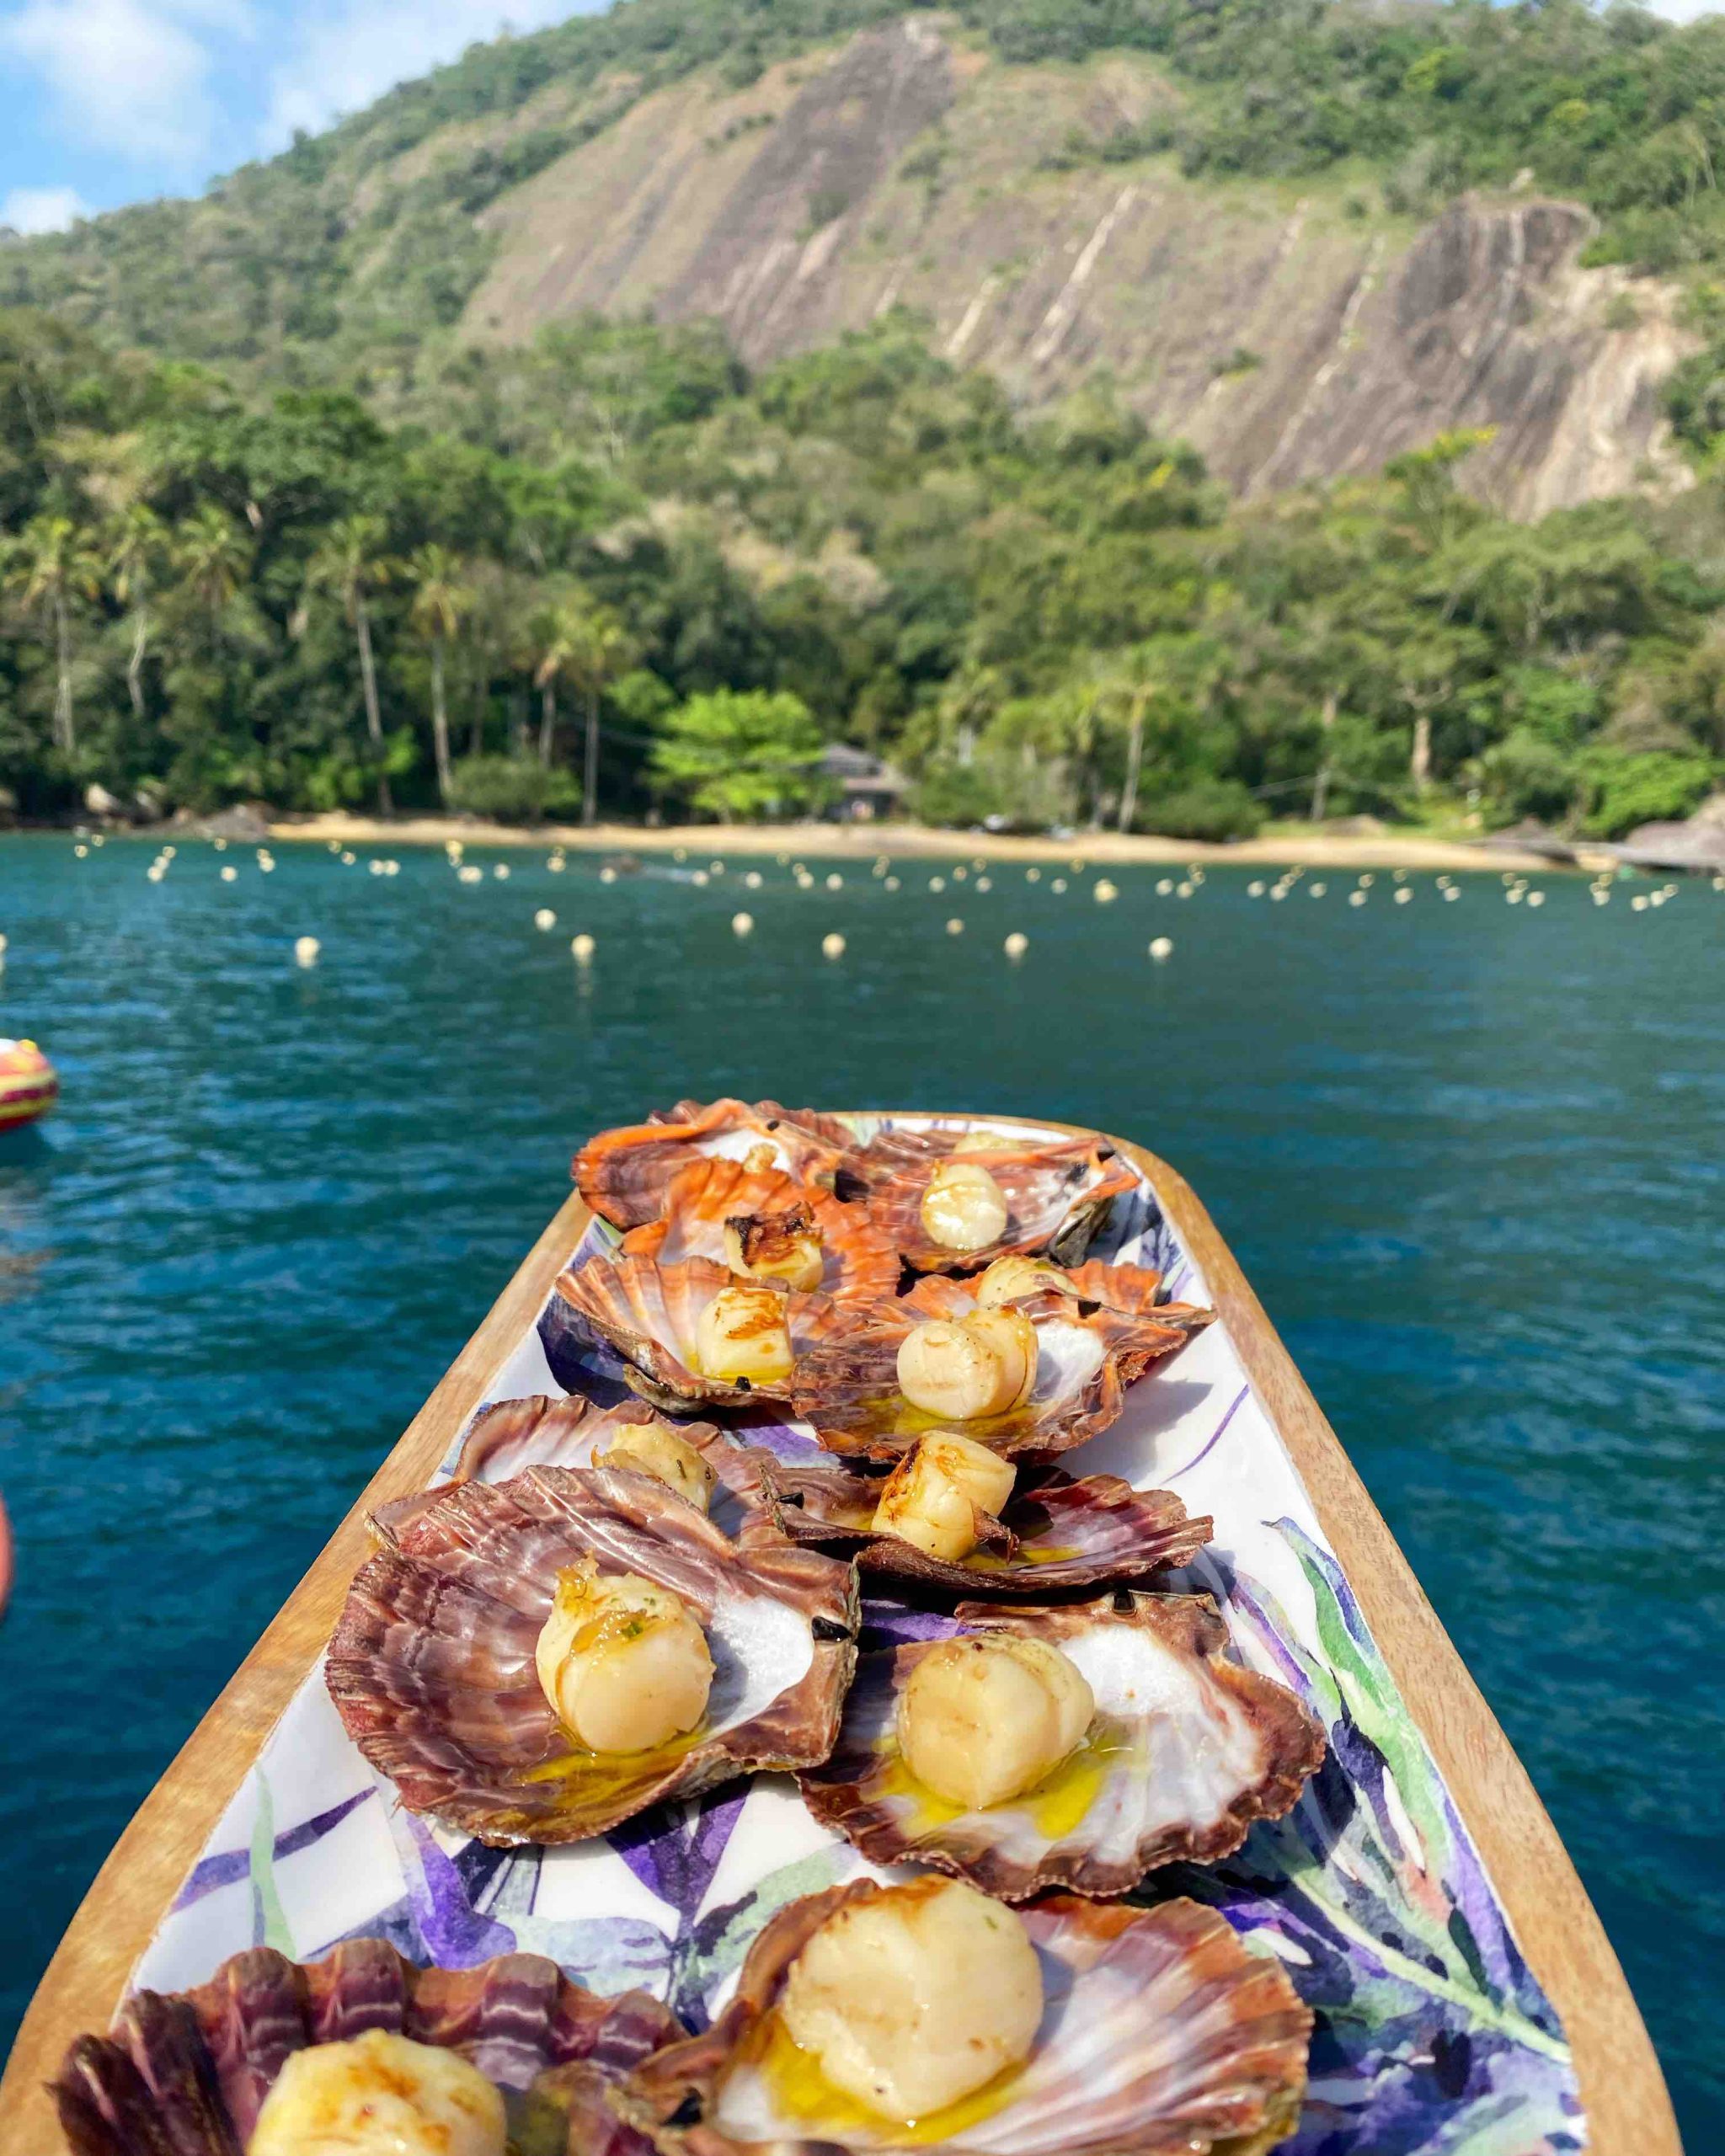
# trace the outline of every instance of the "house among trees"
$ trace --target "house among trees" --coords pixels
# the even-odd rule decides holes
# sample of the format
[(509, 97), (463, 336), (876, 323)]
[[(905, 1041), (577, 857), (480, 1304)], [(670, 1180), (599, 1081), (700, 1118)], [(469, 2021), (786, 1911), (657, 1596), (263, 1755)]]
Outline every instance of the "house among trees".
[(825, 750), (817, 767), (818, 776), (835, 791), (830, 814), (835, 820), (863, 822), (889, 819), (901, 813), (910, 785), (902, 774), (873, 754), (846, 744), (835, 742)]

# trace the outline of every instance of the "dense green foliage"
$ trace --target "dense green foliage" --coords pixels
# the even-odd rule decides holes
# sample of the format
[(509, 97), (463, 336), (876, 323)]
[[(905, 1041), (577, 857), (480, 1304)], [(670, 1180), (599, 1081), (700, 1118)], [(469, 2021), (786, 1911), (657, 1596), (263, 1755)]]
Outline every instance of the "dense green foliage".
[[(489, 262), (494, 243), (475, 214), (654, 89), (703, 67), (739, 87), (772, 63), (904, 12), (901, 0), (623, 0), (606, 12), (483, 45), (273, 160), (240, 168), (195, 202), (149, 203), (88, 222), (69, 235), (0, 246), (0, 304), (41, 306), (128, 343), (289, 379), (394, 383), (453, 324)], [(1465, 187), (1532, 181), (1587, 201), (1603, 220), (1597, 257), (1664, 270), (1725, 263), (1725, 216), (1717, 180), (1725, 161), (1725, 19), (1674, 26), (1628, 4), (1597, 10), (1577, 0), (1498, 6), (1477, 0), (957, 0), (946, 15), (1009, 62), (1080, 62), (1111, 48), (1155, 55), (1177, 94), (1143, 129), (1074, 142), (1072, 156), (1120, 158), (1172, 152), (1191, 173), (1303, 174), (1345, 164), (1391, 208), (1426, 214)]]
[(1705, 485), (1674, 511), (1604, 503), (1520, 527), (1469, 500), (1455, 483), (1475, 437), (1444, 438), (1375, 478), (1232, 508), (1193, 454), (1151, 438), (1100, 384), (1042, 417), (1017, 415), (992, 378), (944, 364), (908, 317), (748, 378), (712, 334), (581, 323), (518, 350), (429, 369), (400, 424), (330, 389), (243, 394), (200, 369), (120, 359), (38, 314), (0, 319), (0, 780), (27, 814), (71, 813), (90, 783), (172, 807), (258, 796), (286, 807), (451, 804), (499, 814), (782, 813), (815, 798), (810, 765), (825, 741), (844, 738), (893, 755), (931, 821), (1050, 825), (1099, 818), (1197, 836), (1239, 835), (1270, 814), (1538, 817), (1605, 834), (1693, 806), (1725, 757), (1725, 584), (1717, 495)]

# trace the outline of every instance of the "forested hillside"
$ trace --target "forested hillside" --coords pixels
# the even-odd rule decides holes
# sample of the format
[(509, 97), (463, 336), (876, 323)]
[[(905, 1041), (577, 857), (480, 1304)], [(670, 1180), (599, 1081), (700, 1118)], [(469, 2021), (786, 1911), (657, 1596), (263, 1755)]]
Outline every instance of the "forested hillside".
[(749, 375), (713, 332), (578, 322), (516, 351), (451, 356), (418, 390), (414, 417), (390, 428), (350, 392), (321, 387), (248, 393), (190, 366), (121, 356), (41, 314), (0, 319), (0, 502), (6, 633), (0, 639), (0, 779), (26, 814), (65, 813), (91, 782), (164, 808), (260, 797), (284, 806), (455, 804), (515, 815), (577, 808), (579, 732), (600, 730), (599, 802), (606, 812), (782, 813), (819, 798), (809, 762), (832, 737), (889, 749), (914, 775), (919, 812), (937, 822), (1111, 820), (1199, 837), (1251, 831), (1269, 814), (1541, 816), (1605, 834), (1694, 805), (1725, 754), (1725, 554), (1711, 483), (1664, 510), (1627, 500), (1514, 524), (1457, 489), (1474, 438), (1445, 437), (1371, 478), (1236, 505), (1190, 451), (1156, 440), (1100, 384), (1028, 418), (988, 376), (936, 358), (912, 317)]
[(1551, 821), (1605, 835), (1691, 807), (1725, 758), (1725, 530), (1714, 466), (1725, 418), (1725, 21), (1674, 29), (1632, 8), (1175, 0), (978, 0), (911, 16), (884, 0), (628, 0), (608, 13), (489, 45), (190, 202), (145, 205), (0, 254), (0, 804), (35, 817), (72, 813), (93, 784), (168, 808), (261, 797), (286, 807), (452, 804), (520, 815), (574, 810), (590, 728), (605, 810), (772, 813), (811, 804), (811, 759), (838, 737), (892, 753), (932, 820), (1114, 821), (1203, 837), (1247, 832), (1276, 814)]

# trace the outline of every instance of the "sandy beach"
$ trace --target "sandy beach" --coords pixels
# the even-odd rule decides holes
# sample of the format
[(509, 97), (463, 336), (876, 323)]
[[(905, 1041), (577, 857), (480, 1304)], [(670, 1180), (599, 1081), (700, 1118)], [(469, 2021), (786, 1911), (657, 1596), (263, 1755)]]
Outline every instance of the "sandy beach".
[(815, 822), (775, 825), (705, 825), (653, 828), (601, 824), (592, 828), (547, 824), (532, 830), (455, 818), (416, 818), (389, 822), (342, 813), (270, 824), (272, 840), (341, 845), (351, 848), (462, 843), (465, 846), (579, 849), (606, 852), (661, 853), (683, 847), (688, 853), (777, 855), (869, 861), (880, 855), (950, 858), (954, 856), (1030, 862), (1080, 860), (1094, 864), (1220, 863), (1311, 867), (1339, 871), (1375, 869), (1500, 873), (1508, 870), (1558, 873), (1558, 865), (1530, 852), (1409, 835), (1294, 834), (1223, 845), (1103, 832), (1082, 832), (1065, 839), (943, 831), (917, 825)]

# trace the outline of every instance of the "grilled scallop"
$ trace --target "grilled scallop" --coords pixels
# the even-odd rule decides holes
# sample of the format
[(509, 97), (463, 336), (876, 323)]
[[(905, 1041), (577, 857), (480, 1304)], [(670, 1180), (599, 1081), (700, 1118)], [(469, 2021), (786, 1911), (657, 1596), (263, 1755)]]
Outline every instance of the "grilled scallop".
[(1021, 1600), (1092, 1586), (1137, 1582), (1188, 1563), (1210, 1538), (1211, 1519), (1188, 1517), (1182, 1500), (1167, 1490), (1137, 1491), (1116, 1476), (1097, 1475), (1076, 1481), (1055, 1468), (1023, 1468), (998, 1513), (974, 1519), (976, 1543), (960, 1557), (942, 1557), (880, 1518), (885, 1481), (844, 1465), (774, 1461), (766, 1469), (775, 1490), (783, 1529), (793, 1538), (853, 1558), (864, 1572), (922, 1580), (973, 1599)]
[(985, 1133), (954, 1138), (940, 1151), (906, 1159), (871, 1193), (869, 1210), (906, 1263), (923, 1272), (969, 1271), (1009, 1255), (1044, 1255), (1061, 1262), (1080, 1259), (1116, 1199), (1137, 1184), (1134, 1171), (1101, 1138), (1086, 1137), (1038, 1144), (1012, 1140), (991, 1144)]
[[(1007, 1610), (972, 1604), (959, 1607), (959, 1636), (862, 1657), (831, 1758), (800, 1777), (809, 1808), (878, 1863), (919, 1860), (1016, 1903), (1055, 1886), (1103, 1897), (1128, 1893), (1151, 1868), (1177, 1861), (1215, 1862), (1238, 1848), (1253, 1821), (1285, 1814), (1322, 1759), (1326, 1742), (1317, 1721), (1290, 1690), (1226, 1658), (1226, 1628), (1209, 1597), (1119, 1593), (1092, 1603)], [(1060, 1669), (1047, 1677), (1048, 1704), (1039, 1710), (1032, 1684), (989, 1666), (1002, 1648), (1026, 1645), (1059, 1655), (1089, 1687), (1092, 1710), (1081, 1735), (1071, 1736)]]
[(830, 1190), (842, 1175), (860, 1188), (856, 1141), (844, 1124), (813, 1111), (788, 1111), (769, 1101), (750, 1105), (729, 1097), (708, 1105), (686, 1101), (639, 1125), (613, 1129), (597, 1134), (575, 1157), (573, 1173), (584, 1199), (594, 1211), (618, 1228), (633, 1229), (662, 1219), (671, 1179), (692, 1161), (713, 1157), (746, 1162), (754, 1169), (777, 1169), (811, 1187)]
[(677, 1171), (666, 1186), (662, 1217), (626, 1235), (622, 1251), (670, 1266), (694, 1257), (721, 1264), (740, 1276), (826, 1295), (843, 1309), (862, 1309), (893, 1296), (900, 1270), (892, 1243), (862, 1205), (841, 1203), (830, 1193), (775, 1169), (724, 1158), (697, 1158)]
[(133, 1993), (107, 2036), (82, 2037), (71, 2047), (52, 2090), (73, 2156), (234, 2156), (238, 2148), (355, 2153), (387, 2147), (393, 2156), (491, 2156), (492, 2148), (579, 2147), (589, 2156), (644, 2156), (649, 2144), (617, 2121), (604, 2098), (610, 2084), (684, 2031), (665, 2008), (643, 1991), (603, 2000), (565, 1978), (548, 1959), (513, 1953), (463, 1971), (419, 1970), (380, 1940), (339, 1945), (323, 1962), (296, 1966), (270, 1948), (251, 1949), (227, 1961), (209, 1983), (185, 1994)]
[(631, 1470), (537, 1468), (500, 1485), (448, 1485), (357, 1573), (327, 1657), (326, 1681), (345, 1726), (371, 1764), (394, 1781), (403, 1802), (496, 1846), (578, 1841), (604, 1832), (664, 1798), (692, 1795), (756, 1768), (811, 1765), (828, 1754), (856, 1654), (857, 1589), (852, 1566), (782, 1542), (739, 1543), (658, 1479)]
[[(650, 2135), (665, 2156), (817, 2156), (897, 2148), (962, 2148), (968, 2156), (1205, 2156), (1220, 2144), (1262, 2153), (1293, 2130), (1303, 2097), (1311, 2020), (1277, 1961), (1248, 1953), (1220, 1915), (1184, 1899), (1146, 1910), (1055, 1894), (1017, 1912), (983, 1900), (981, 1914), (951, 1923), (932, 1881), (889, 1889), (863, 1880), (793, 1903), (773, 1917), (751, 1947), (730, 2004), (707, 2032), (658, 2052), (623, 2081), (612, 2097), (622, 2116)], [(949, 2062), (969, 2055), (992, 2069), (990, 2079), (906, 2121), (911, 2100), (938, 2098), (965, 2079)], [(973, 1956), (971, 1933), (991, 1918), (994, 1956)], [(1034, 1978), (1044, 2009), (1026, 2045)], [(846, 1935), (846, 1919), (866, 1917), (872, 1928)]]
[(1178, 1305), (1130, 1308), (1051, 1288), (1005, 1305), (984, 1307), (964, 1283), (932, 1277), (854, 1329), (825, 1339), (798, 1359), (790, 1388), (794, 1406), (830, 1451), (893, 1461), (929, 1431), (953, 1428), (1009, 1460), (1049, 1459), (1108, 1428), (1121, 1411), (1125, 1387), (1210, 1321), (1211, 1313)]
[(742, 1406), (788, 1397), (797, 1364), (820, 1342), (833, 1337), (841, 1327), (840, 1312), (828, 1299), (737, 1278), (724, 1267), (701, 1258), (664, 1265), (641, 1256), (594, 1257), (560, 1276), (544, 1323), (562, 1324), (587, 1343), (602, 1341), (625, 1361), (625, 1379), (643, 1397), (674, 1412), (711, 1405)]

